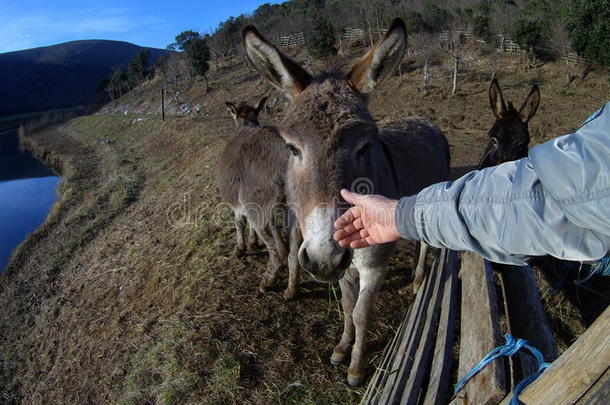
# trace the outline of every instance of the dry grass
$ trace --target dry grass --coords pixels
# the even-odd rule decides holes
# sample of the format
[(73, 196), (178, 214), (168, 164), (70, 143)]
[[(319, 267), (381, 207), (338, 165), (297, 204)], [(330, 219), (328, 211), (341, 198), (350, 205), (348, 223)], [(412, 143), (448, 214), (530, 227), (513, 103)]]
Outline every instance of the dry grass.
[[(334, 368), (327, 361), (343, 329), (334, 290), (303, 278), (298, 300), (286, 304), (280, 295), (287, 278), (285, 273), (264, 297), (254, 294), (265, 265), (265, 252), (256, 251), (239, 260), (232, 256), (234, 234), (231, 220), (217, 210), (218, 197), (212, 180), (216, 160), (233, 125), (224, 108), (224, 101), (254, 101), (264, 94), (278, 94), (237, 64), (210, 75), (212, 91), (204, 96), (202, 83), (182, 93), (184, 99), (204, 104), (205, 115), (196, 118), (170, 117), (163, 123), (158, 115), (147, 115), (148, 120), (133, 123), (137, 115), (100, 115), (77, 118), (61, 128), (34, 135), (28, 141), (29, 148), (63, 172), (62, 197), (47, 222), (15, 255), (9, 271), (0, 281), (0, 398), (7, 403), (48, 404), (81, 404), (85, 403), (158, 404), (335, 404), (358, 403), (363, 391), (344, 384), (346, 365)], [(488, 76), (483, 62), (469, 66), (458, 95), (451, 98), (448, 75), (439, 66), (428, 96), (419, 91), (419, 70), (386, 80), (371, 98), (371, 110), (382, 124), (409, 115), (428, 115), (447, 133), (456, 174), (477, 162), (486, 144), (486, 133), (494, 120), (487, 104)], [(535, 71), (522, 72), (508, 58), (498, 75), (508, 98), (520, 103), (527, 94), (530, 81), (537, 80), (542, 88), (541, 109), (530, 125), (534, 144), (573, 129), (608, 97), (608, 85), (604, 76), (592, 74), (568, 88), (560, 84), (563, 76), (556, 65), (546, 65)], [(391, 262), (391, 272), (374, 310), (377, 317), (369, 336), (371, 373), (412, 298), (409, 283), (414, 262), (412, 245), (406, 244)], [(125, 98), (137, 112), (153, 114), (160, 84), (152, 82)], [(261, 119), (266, 122), (278, 119), (265, 114)], [(103, 139), (113, 140), (109, 145), (98, 142)]]

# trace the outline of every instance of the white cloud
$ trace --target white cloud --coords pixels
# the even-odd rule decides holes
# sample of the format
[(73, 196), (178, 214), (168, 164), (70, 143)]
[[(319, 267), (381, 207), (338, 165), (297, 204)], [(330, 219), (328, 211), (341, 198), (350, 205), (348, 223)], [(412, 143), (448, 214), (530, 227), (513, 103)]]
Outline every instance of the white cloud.
[(26, 14), (3, 18), (4, 22), (0, 26), (0, 53), (9, 51), (46, 45), (76, 39), (83, 39), (104, 38), (122, 36), (136, 30), (144, 24), (158, 23), (162, 21), (156, 17), (139, 15), (136, 11), (124, 8), (113, 8), (102, 10), (93, 10), (93, 9), (73, 11), (41, 10), (33, 10)]

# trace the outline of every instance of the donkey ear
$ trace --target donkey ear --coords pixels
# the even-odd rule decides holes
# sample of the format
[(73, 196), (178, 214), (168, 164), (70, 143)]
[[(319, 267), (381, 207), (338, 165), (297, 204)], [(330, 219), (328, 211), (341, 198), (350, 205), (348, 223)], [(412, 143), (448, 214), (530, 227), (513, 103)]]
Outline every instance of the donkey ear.
[(226, 102), (225, 104), (227, 108), (227, 110), (232, 117), (235, 118), (237, 117), (237, 108), (234, 104), (230, 102)]
[(538, 86), (534, 85), (519, 111), (519, 115), (521, 120), (525, 123), (529, 121), (533, 117), (537, 111), (539, 105), (540, 99), (540, 92)]
[(311, 80), (311, 76), (296, 62), (281, 52), (261, 35), (252, 25), (245, 27), (243, 33), (243, 41), (248, 58), (258, 72), (262, 74), (270, 83), (289, 94), (289, 96), (295, 96), (305, 89), (309, 84)]
[(266, 102), (268, 98), (269, 97), (265, 96), (258, 101), (255, 107), (255, 109), (259, 112), (263, 109)]
[(385, 36), (370, 49), (368, 53), (357, 62), (346, 78), (352, 87), (362, 93), (367, 93), (373, 90), (373, 88), (393, 71), (397, 66), (405, 53), (407, 36), (405, 24), (402, 19), (396, 18), (392, 23)]
[(491, 83), (489, 90), (489, 99), (491, 108), (497, 118), (501, 118), (507, 111), (506, 105), (503, 99), (503, 95), (498, 82), (496, 78), (494, 78)]

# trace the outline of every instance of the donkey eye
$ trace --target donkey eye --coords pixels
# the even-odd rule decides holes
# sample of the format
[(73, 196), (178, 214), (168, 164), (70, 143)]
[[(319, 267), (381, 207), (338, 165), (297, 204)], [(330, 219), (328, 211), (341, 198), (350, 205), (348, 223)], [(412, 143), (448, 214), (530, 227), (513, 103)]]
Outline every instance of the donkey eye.
[(299, 149), (294, 145), (290, 143), (287, 143), (286, 145), (292, 155), (297, 157), (301, 155), (301, 153)]

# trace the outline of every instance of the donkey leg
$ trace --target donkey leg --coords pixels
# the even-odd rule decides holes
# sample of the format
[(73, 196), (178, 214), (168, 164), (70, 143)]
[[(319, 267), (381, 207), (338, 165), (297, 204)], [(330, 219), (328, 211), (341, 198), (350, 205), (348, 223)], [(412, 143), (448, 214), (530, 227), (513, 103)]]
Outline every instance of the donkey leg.
[(270, 225), (270, 230), (275, 242), (276, 249), (282, 260), (285, 259), (288, 255), (288, 250), (285, 243), (280, 231), (277, 226), (273, 225)]
[(236, 243), (235, 254), (239, 257), (243, 256), (246, 251), (245, 238), (245, 229), (247, 222), (247, 218), (239, 213), (236, 212), (235, 215), (236, 237)]
[(291, 300), (296, 296), (299, 270), (300, 265), (298, 261), (298, 253), (302, 240), (302, 236), (300, 230), (296, 224), (292, 224), (290, 228), (289, 245), (288, 266), (289, 272), (288, 285), (283, 294), (284, 300)]
[(341, 339), (339, 343), (334, 349), (331, 358), (331, 364), (336, 365), (342, 362), (348, 357), (350, 349), (354, 339), (354, 325), (352, 315), (358, 296), (358, 274), (356, 268), (350, 267), (339, 281), (341, 292), (341, 302), (344, 315), (344, 327)]
[(258, 236), (253, 226), (250, 224), (249, 228), (248, 241), (248, 247), (251, 249), (257, 248), (259, 244), (258, 237)]
[(259, 291), (264, 294), (267, 287), (274, 283), (276, 277), (281, 264), (281, 259), (277, 250), (273, 236), (269, 233), (267, 229), (262, 229), (258, 228), (257, 232), (263, 241), (267, 249), (269, 257), (266, 270), (259, 285)]
[(425, 267), (425, 263), (427, 252), (429, 246), (424, 242), (420, 242), (419, 256), (414, 278), (413, 285), (413, 293), (416, 294), (423, 281), (424, 277)]
[(351, 354), (351, 362), (347, 374), (347, 383), (353, 386), (361, 384), (364, 378), (366, 369), (366, 335), (372, 319), (372, 311), (375, 298), (384, 280), (385, 272), (385, 268), (359, 268), (360, 285), (358, 297), (352, 316), (355, 329), (355, 339)]

